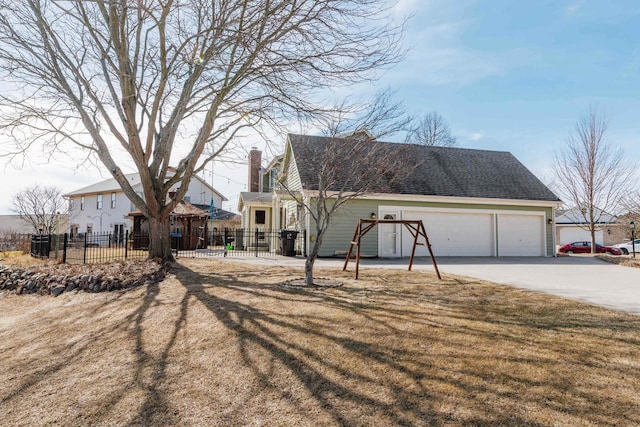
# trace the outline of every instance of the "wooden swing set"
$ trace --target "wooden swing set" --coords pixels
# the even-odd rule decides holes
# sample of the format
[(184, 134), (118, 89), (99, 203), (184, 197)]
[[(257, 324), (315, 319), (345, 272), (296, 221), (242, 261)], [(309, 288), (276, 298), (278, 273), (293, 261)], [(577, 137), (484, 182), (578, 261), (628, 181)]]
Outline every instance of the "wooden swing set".
[[(439, 272), (435, 258), (424, 226), (422, 220), (403, 220), (381, 219), (359, 219), (342, 271), (346, 270), (352, 254), (354, 246), (356, 246), (356, 262), (355, 279), (357, 280), (359, 276), (359, 268), (361, 240), (367, 233), (377, 225), (382, 224), (400, 224), (404, 225), (414, 238), (412, 250), (408, 270), (411, 271), (417, 245), (426, 246), (428, 250), (438, 279), (441, 280), (441, 276)], [(424, 243), (418, 241), (419, 237), (424, 237)]]

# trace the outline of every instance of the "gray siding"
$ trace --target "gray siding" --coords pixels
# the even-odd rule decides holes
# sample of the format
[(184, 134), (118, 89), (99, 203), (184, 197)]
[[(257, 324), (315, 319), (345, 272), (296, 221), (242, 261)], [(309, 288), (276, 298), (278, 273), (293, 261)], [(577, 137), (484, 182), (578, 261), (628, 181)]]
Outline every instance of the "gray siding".
[[(333, 219), (326, 233), (319, 256), (332, 256), (337, 252), (348, 251), (359, 218), (370, 218), (371, 213), (378, 213), (378, 206), (391, 206), (404, 208), (411, 207), (449, 208), (454, 209), (516, 211), (545, 212), (545, 229), (547, 255), (552, 256), (556, 253), (553, 238), (553, 226), (548, 224), (547, 220), (552, 217), (552, 207), (546, 207), (491, 205), (472, 205), (460, 203), (431, 203), (404, 201), (366, 200), (354, 200), (345, 204), (340, 211)], [(362, 242), (361, 255), (376, 256), (378, 252), (378, 227), (374, 227), (365, 237)], [(315, 224), (311, 224), (310, 235), (314, 233)]]
[[(344, 252), (348, 250), (358, 223), (358, 219), (363, 218), (369, 219), (372, 212), (377, 214), (378, 210), (379, 201), (367, 200), (353, 200), (342, 206), (338, 214), (335, 215), (325, 235), (319, 256), (332, 256), (339, 252)], [(377, 256), (378, 252), (378, 227), (374, 227), (364, 238), (361, 243), (361, 256)], [(309, 231), (310, 235), (315, 233), (315, 224), (312, 223)]]
[[(302, 191), (302, 185), (299, 172), (296, 163), (295, 158), (290, 157), (287, 165), (286, 176), (286, 188), (290, 191)], [(289, 151), (289, 156), (292, 153)]]

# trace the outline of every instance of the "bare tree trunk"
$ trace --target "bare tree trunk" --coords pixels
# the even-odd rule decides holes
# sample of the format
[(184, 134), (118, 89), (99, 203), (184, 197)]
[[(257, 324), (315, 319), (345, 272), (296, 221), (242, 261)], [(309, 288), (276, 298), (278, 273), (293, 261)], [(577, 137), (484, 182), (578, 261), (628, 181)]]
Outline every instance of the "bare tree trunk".
[(310, 253), (309, 253), (305, 262), (305, 286), (313, 286), (313, 271), (315, 260), (317, 259), (322, 243), (323, 233), (318, 233), (318, 236), (311, 249)]
[(154, 259), (160, 259), (163, 261), (175, 261), (171, 250), (170, 225), (168, 217), (162, 218), (157, 218), (151, 217), (149, 219), (150, 241), (149, 254), (149, 258)]

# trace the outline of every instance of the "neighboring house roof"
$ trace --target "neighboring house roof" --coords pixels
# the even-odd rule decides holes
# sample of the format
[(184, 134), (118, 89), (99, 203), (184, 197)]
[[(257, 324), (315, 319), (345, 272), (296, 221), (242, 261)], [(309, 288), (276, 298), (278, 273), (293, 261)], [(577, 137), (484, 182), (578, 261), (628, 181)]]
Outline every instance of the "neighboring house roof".
[(243, 205), (248, 204), (271, 204), (272, 202), (273, 194), (269, 192), (241, 192), (238, 203), (238, 208), (241, 212)]
[[(183, 201), (179, 201), (176, 205), (171, 213), (177, 217), (208, 217), (208, 211), (199, 208), (188, 202)], [(132, 216), (141, 216), (142, 214), (140, 210), (134, 210), (127, 215)]]
[[(341, 162), (339, 167), (346, 168), (357, 167), (358, 160), (366, 158), (368, 149), (379, 153), (388, 153), (384, 158), (397, 162), (397, 150), (401, 148), (407, 167), (416, 166), (403, 180), (389, 180), (390, 184), (376, 188), (369, 189), (369, 193), (379, 193), (484, 198), (511, 199), (560, 202), (559, 198), (509, 152), (443, 147), (437, 147), (409, 144), (373, 141), (362, 145), (362, 155)], [(322, 162), (317, 159), (315, 153), (321, 152), (331, 139), (326, 137), (289, 134), (289, 141), (301, 180), (305, 189), (318, 190), (318, 178)], [(350, 144), (349, 140), (336, 138), (336, 144)], [(344, 176), (349, 176), (345, 170)]]
[(265, 173), (269, 171), (280, 163), (282, 162), (284, 155), (277, 155), (272, 159), (264, 169)]
[[(567, 225), (572, 224), (587, 224), (588, 222), (585, 218), (585, 216), (579, 208), (571, 208), (563, 211), (559, 211), (556, 217), (556, 224), (563, 224)], [(618, 218), (614, 215), (608, 213), (599, 209), (595, 210), (597, 220), (596, 223), (601, 224), (609, 224), (617, 222)]]
[[(91, 194), (122, 191), (118, 182), (113, 178), (111, 178), (79, 189), (63, 195), (63, 197), (68, 197)], [(138, 173), (125, 174), (131, 186), (135, 186), (141, 183), (140, 174)], [(228, 199), (205, 181), (195, 174), (192, 179), (196, 179), (220, 196), (223, 201), (228, 201)]]
[[(213, 219), (220, 221), (232, 221), (235, 219), (239, 220), (241, 216), (235, 213), (224, 210), (223, 209), (214, 207), (214, 214)], [(203, 210), (209, 212), (209, 205), (197, 204), (193, 205)]]
[[(114, 178), (111, 178), (79, 189), (63, 195), (65, 197), (69, 197), (73, 196), (107, 192), (116, 191), (121, 191), (120, 186)], [(140, 183), (140, 175), (136, 173), (125, 174), (125, 175), (132, 186), (134, 186)]]

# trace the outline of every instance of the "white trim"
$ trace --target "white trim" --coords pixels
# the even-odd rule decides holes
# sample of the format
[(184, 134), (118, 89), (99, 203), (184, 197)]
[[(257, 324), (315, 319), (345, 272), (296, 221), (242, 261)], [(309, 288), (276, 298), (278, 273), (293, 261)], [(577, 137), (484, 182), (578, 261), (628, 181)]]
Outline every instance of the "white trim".
[[(483, 204), (496, 205), (526, 206), (533, 207), (549, 207), (556, 208), (562, 206), (564, 202), (558, 201), (528, 200), (522, 199), (506, 199), (490, 198), (470, 197), (448, 196), (419, 195), (411, 194), (370, 193), (369, 193), (355, 196), (353, 200), (382, 200), (400, 202), (404, 201), (424, 203), (470, 204), (475, 205)], [(334, 197), (340, 194), (347, 197), (354, 193), (338, 192), (327, 192), (326, 198)], [(308, 196), (313, 198), (317, 196), (318, 190), (305, 190)]]
[[(400, 224), (393, 224), (395, 236), (395, 246), (393, 254), (384, 253), (385, 246), (384, 245), (384, 241), (386, 229), (391, 224), (378, 224), (378, 256), (386, 258), (398, 258), (402, 256), (402, 234), (403, 230)], [(396, 220), (402, 219), (402, 211), (398, 208), (392, 208), (390, 209), (378, 206), (377, 219), (385, 219), (384, 216), (389, 214), (393, 215)]]
[(547, 207), (557, 207), (562, 205), (563, 202), (534, 200), (508, 199), (486, 198), (465, 197), (451, 196), (405, 195), (403, 194), (370, 194), (358, 197), (364, 199), (378, 200), (382, 199), (386, 200), (401, 201), (441, 203), (448, 203), (469, 204), (476, 205), (480, 204), (501, 205)]
[(390, 209), (400, 209), (404, 211), (408, 210), (413, 211), (436, 212), (447, 213), (467, 213), (471, 212), (475, 213), (494, 214), (510, 214), (523, 215), (521, 214), (532, 215), (545, 216), (545, 212), (541, 211), (515, 210), (507, 210), (485, 209), (463, 208), (432, 207), (408, 206), (394, 206), (380, 205), (379, 208)]

